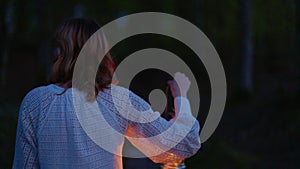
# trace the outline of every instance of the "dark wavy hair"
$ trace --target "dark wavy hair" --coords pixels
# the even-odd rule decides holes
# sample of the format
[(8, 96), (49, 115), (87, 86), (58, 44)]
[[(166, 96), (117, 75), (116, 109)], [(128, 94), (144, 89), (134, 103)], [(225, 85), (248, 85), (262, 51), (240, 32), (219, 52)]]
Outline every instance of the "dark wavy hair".
[[(95, 21), (89, 19), (83, 18), (72, 18), (64, 21), (58, 28), (55, 33), (54, 44), (54, 58), (55, 62), (53, 66), (53, 75), (52, 82), (64, 87), (66, 92), (67, 89), (72, 87), (72, 81), (73, 73), (76, 61), (81, 50), (84, 45), (87, 41), (100, 27)], [(109, 52), (104, 57), (100, 64), (96, 73), (95, 84), (96, 85), (92, 87), (96, 90), (92, 91), (86, 91), (88, 94), (87, 98), (90, 100), (94, 100), (93, 97), (97, 96), (98, 92), (108, 88), (112, 81), (113, 73), (115, 69), (115, 65)], [(86, 84), (90, 83), (86, 78)], [(78, 85), (74, 87), (79, 87)]]

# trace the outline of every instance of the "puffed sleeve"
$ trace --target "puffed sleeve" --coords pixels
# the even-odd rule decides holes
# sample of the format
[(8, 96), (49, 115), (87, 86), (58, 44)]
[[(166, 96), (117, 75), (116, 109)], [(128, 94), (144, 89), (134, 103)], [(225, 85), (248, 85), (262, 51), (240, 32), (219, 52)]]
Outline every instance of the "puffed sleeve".
[(34, 112), (38, 111), (38, 104), (34, 94), (36, 92), (31, 92), (24, 98), (20, 107), (18, 119), (18, 124), (17, 128), (16, 141), (14, 158), (13, 165), (13, 169), (33, 168), (34, 169), (39, 168), (38, 155), (37, 143), (36, 138), (36, 130), (35, 123), (36, 117)]
[(189, 101), (187, 98), (179, 97), (174, 99), (176, 117), (170, 121), (168, 121), (161, 117), (159, 112), (154, 112), (151, 108), (149, 104), (131, 91), (123, 91), (117, 97), (120, 103), (115, 103), (117, 107), (121, 107), (124, 109), (119, 109), (120, 114), (127, 120), (126, 138), (143, 153), (153, 161), (157, 163), (166, 163), (183, 160), (195, 154), (199, 150), (201, 145), (199, 135), (200, 126), (197, 120), (192, 115)]

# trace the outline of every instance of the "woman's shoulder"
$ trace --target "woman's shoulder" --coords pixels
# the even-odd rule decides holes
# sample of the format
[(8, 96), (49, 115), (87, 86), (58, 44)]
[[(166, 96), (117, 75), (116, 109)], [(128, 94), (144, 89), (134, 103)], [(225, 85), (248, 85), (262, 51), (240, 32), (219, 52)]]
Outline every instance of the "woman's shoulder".
[(111, 85), (109, 89), (104, 91), (104, 93), (110, 97), (111, 97), (114, 104), (122, 103), (123, 104), (128, 104), (132, 105), (136, 107), (143, 107), (140, 109), (149, 109), (150, 107), (148, 103), (136, 94), (127, 88), (117, 85)]
[(108, 92), (113, 98), (117, 98), (122, 100), (124, 98), (128, 99), (129, 97), (134, 98), (140, 98), (137, 95), (127, 88), (123, 87), (124, 86), (115, 85), (111, 85), (109, 89), (109, 90), (104, 91), (107, 93)]
[(50, 87), (51, 87), (51, 83), (50, 85), (44, 86), (42, 86), (36, 87), (30, 90), (25, 96), (23, 100), (24, 101), (30, 102), (33, 101), (37, 102), (38, 101), (42, 101), (44, 97), (48, 97), (52, 93)]
[(130, 93), (130, 90), (124, 87), (117, 85), (112, 84), (109, 89), (109, 92), (110, 90), (111, 94), (115, 94), (124, 95)]
[(40, 86), (35, 88), (34, 88), (29, 91), (25, 96), (25, 99), (30, 99), (30, 98), (39, 96), (42, 91), (45, 90), (45, 86)]

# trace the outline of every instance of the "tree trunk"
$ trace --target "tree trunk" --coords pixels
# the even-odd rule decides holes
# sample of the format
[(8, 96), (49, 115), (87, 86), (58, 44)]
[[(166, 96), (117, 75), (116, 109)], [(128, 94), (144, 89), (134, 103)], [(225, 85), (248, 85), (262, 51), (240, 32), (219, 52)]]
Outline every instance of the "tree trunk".
[(201, 7), (200, 9), (201, 5), (201, 0), (193, 0), (191, 4), (192, 4), (192, 10), (193, 8), (192, 12), (193, 10), (194, 24), (199, 27), (200, 27), (201, 17), (201, 12), (200, 14), (201, 10)]
[(1, 86), (6, 86), (7, 82), (7, 71), (8, 67), (9, 51), (10, 49), (12, 36), (14, 32), (14, 27), (15, 25), (13, 15), (13, 4), (14, 4), (13, 0), (10, 0), (6, 6), (4, 16), (5, 31), (4, 35), (3, 46), (1, 54), (2, 55), (1, 76)]
[[(299, 49), (300, 43), (300, 2), (299, 0), (295, 0), (295, 6), (296, 22), (296, 36), (297, 44), (298, 48), (297, 49), (298, 56), (299, 58), (300, 52), (300, 47)], [(300, 59), (298, 58), (297, 61), (299, 62)]]
[(241, 16), (242, 36), (242, 57), (241, 84), (241, 88), (242, 92), (251, 93), (253, 90), (253, 74), (252, 76), (253, 70), (253, 58), (252, 33), (251, 12), (251, 0), (242, 0), (241, 7)]

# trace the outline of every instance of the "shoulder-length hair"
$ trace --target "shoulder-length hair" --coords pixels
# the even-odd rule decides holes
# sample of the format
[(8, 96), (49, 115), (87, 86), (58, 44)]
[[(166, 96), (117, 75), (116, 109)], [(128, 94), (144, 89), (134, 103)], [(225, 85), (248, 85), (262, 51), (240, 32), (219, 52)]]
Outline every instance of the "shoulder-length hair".
[[(64, 21), (58, 28), (55, 33), (54, 44), (54, 52), (55, 62), (53, 68), (53, 83), (57, 83), (62, 84), (65, 90), (72, 87), (72, 81), (73, 73), (76, 61), (80, 52), (82, 48), (86, 42), (100, 27), (95, 21), (89, 19), (81, 18), (72, 18)], [(113, 73), (115, 69), (115, 65), (109, 53), (107, 53), (104, 57), (98, 68), (96, 75), (95, 82), (94, 91), (88, 91), (88, 96), (91, 97), (97, 96), (98, 92), (108, 88), (112, 81)], [(94, 99), (89, 98), (93, 101)]]

